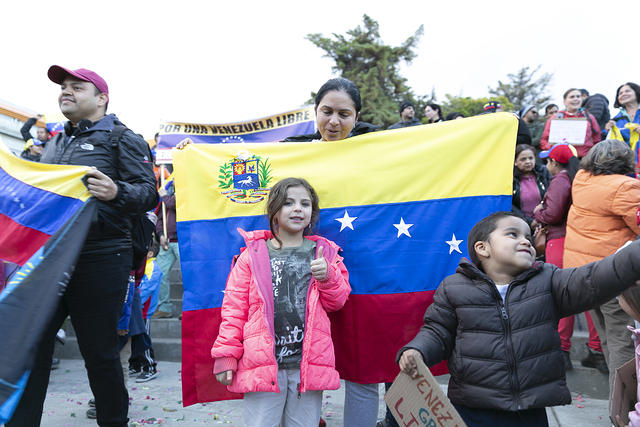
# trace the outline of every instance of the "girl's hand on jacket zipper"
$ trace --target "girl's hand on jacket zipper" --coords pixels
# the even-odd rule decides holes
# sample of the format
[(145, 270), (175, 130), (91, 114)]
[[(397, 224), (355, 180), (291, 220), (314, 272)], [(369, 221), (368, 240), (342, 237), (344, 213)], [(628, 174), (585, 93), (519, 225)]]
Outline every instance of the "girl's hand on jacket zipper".
[(232, 370), (228, 370), (217, 374), (215, 374), (217, 380), (221, 383), (225, 385), (229, 385), (232, 383), (233, 377), (233, 372)]
[(328, 268), (326, 260), (323, 256), (323, 248), (324, 247), (320, 246), (317, 252), (317, 258), (310, 262), (311, 271), (313, 276), (316, 280), (323, 281), (327, 278), (327, 274)]

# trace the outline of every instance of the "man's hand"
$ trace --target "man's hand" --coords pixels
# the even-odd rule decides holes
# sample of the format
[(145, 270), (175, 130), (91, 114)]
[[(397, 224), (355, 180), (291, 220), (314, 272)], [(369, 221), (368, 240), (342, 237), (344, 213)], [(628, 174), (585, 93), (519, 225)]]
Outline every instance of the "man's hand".
[(233, 377), (233, 371), (229, 370), (216, 374), (215, 375), (217, 380), (221, 383), (225, 385), (229, 385), (232, 383)]
[(114, 200), (118, 193), (118, 187), (112, 179), (94, 167), (85, 174), (87, 178), (86, 182), (89, 192), (98, 199), (104, 201)]
[(163, 187), (161, 187), (158, 191), (158, 193), (161, 198), (167, 195), (168, 194), (167, 190)]
[(414, 349), (406, 349), (402, 354), (400, 359), (398, 363), (401, 370), (407, 374), (412, 378), (415, 379), (418, 373), (417, 368), (416, 359), (422, 360), (422, 354), (418, 351)]

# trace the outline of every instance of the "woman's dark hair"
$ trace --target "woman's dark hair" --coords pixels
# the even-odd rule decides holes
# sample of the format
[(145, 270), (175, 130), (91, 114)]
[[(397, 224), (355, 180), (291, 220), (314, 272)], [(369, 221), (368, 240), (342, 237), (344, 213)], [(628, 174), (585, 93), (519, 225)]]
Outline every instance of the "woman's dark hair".
[(430, 107), (432, 110), (436, 110), (438, 113), (438, 119), (440, 120), (444, 120), (443, 117), (441, 107), (440, 105), (433, 103), (428, 103), (426, 106)]
[(469, 233), (467, 242), (467, 247), (470, 259), (479, 269), (483, 270), (479, 259), (474, 247), (476, 242), (481, 241), (487, 241), (490, 235), (497, 227), (497, 222), (501, 219), (507, 217), (515, 217), (521, 219), (526, 222), (526, 221), (523, 217), (516, 213), (508, 211), (501, 211), (499, 212), (495, 212), (481, 220), (473, 227)]
[(344, 78), (336, 78), (328, 80), (326, 83), (324, 83), (315, 96), (315, 108), (317, 109), (324, 96), (331, 91), (342, 91), (348, 94), (354, 103), (356, 114), (360, 112), (362, 104), (359, 90), (355, 84), (351, 80)]
[[(530, 150), (533, 154), (535, 159), (536, 153), (534, 147), (530, 145), (526, 144), (517, 144), (516, 147), (514, 161), (515, 162), (519, 156), (523, 151)], [(519, 177), (521, 176), (521, 172), (514, 164), (514, 175), (515, 177)], [(535, 169), (534, 172), (535, 174)]]
[[(575, 177), (575, 176), (580, 168), (580, 162), (578, 158), (574, 156), (569, 159), (568, 163), (564, 164), (557, 161), (558, 166), (559, 164), (561, 168), (566, 171), (569, 177), (571, 182), (572, 182)], [(554, 159), (549, 159), (552, 160)]]
[(592, 147), (587, 155), (581, 160), (580, 167), (594, 175), (610, 175), (617, 174), (626, 175), (635, 172), (635, 155), (633, 151), (625, 142), (612, 139), (608, 139), (598, 143)]
[(635, 92), (636, 96), (636, 100), (640, 103), (640, 85), (631, 82), (627, 82), (617, 88), (615, 97), (614, 106), (616, 108), (622, 108), (622, 106), (618, 101), (618, 96), (620, 91), (623, 86), (628, 86)]
[(275, 217), (286, 202), (288, 189), (292, 187), (301, 186), (305, 188), (309, 194), (311, 201), (312, 212), (309, 227), (305, 229), (304, 234), (308, 234), (314, 227), (319, 215), (319, 199), (313, 187), (304, 178), (295, 178), (292, 177), (283, 179), (275, 184), (269, 192), (267, 207), (267, 213), (271, 232), (278, 243), (283, 244), (277, 235), (277, 226)]
[(545, 115), (548, 114), (549, 110), (555, 107), (556, 108), (560, 108), (555, 104), (548, 104), (545, 108)]
[(446, 117), (445, 121), (454, 120), (458, 118), (459, 117), (465, 118), (463, 117), (465, 117), (462, 113), (458, 112), (450, 112)]
[(581, 93), (580, 90), (581, 89), (573, 88), (569, 88), (563, 95), (563, 99), (566, 99), (570, 92), (575, 91), (577, 91)]

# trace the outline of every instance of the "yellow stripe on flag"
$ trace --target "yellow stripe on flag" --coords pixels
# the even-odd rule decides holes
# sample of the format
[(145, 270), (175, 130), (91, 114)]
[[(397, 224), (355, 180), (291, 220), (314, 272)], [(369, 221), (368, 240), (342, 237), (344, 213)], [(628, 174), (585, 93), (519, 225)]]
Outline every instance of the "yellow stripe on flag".
[(29, 161), (19, 158), (10, 153), (6, 147), (0, 142), (0, 167), (11, 176), (29, 185), (63, 196), (79, 199), (85, 201), (91, 196), (87, 189), (81, 180), (90, 168), (86, 166), (59, 165), (47, 164)]
[[(244, 151), (260, 157), (271, 169), (271, 180), (263, 192), (283, 178), (294, 176), (306, 178), (318, 192), (322, 208), (407, 202), (434, 199), (488, 195), (510, 195), (511, 191), (517, 124), (517, 120), (511, 113), (495, 113), (444, 123), (371, 133), (335, 142), (227, 144), (192, 144), (181, 150), (174, 150), (175, 181), (178, 209), (178, 221), (199, 220), (265, 214), (267, 198), (257, 203), (240, 203), (232, 201), (220, 186), (221, 167)], [(335, 171), (349, 171), (339, 175)]]

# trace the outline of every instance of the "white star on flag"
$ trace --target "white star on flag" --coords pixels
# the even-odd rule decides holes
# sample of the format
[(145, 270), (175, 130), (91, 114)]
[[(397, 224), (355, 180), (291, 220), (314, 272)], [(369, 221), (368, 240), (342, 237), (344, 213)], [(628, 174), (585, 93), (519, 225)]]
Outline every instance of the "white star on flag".
[(406, 224), (401, 216), (401, 220), (399, 224), (393, 224), (397, 229), (398, 230), (397, 237), (398, 238), (403, 234), (409, 237), (411, 237), (410, 233), (408, 231), (410, 227), (414, 225), (415, 224)]
[(349, 212), (345, 210), (344, 216), (340, 218), (335, 218), (336, 221), (340, 222), (341, 226), (340, 228), (340, 232), (344, 230), (342, 229), (349, 228), (354, 231), (353, 222), (357, 217), (350, 217), (348, 213)]
[(457, 240), (454, 233), (453, 235), (452, 233), (452, 240), (446, 242), (449, 246), (449, 254), (450, 254), (454, 251), (458, 252), (458, 253), (462, 254), (461, 250), (459, 249), (459, 245), (464, 240)]

